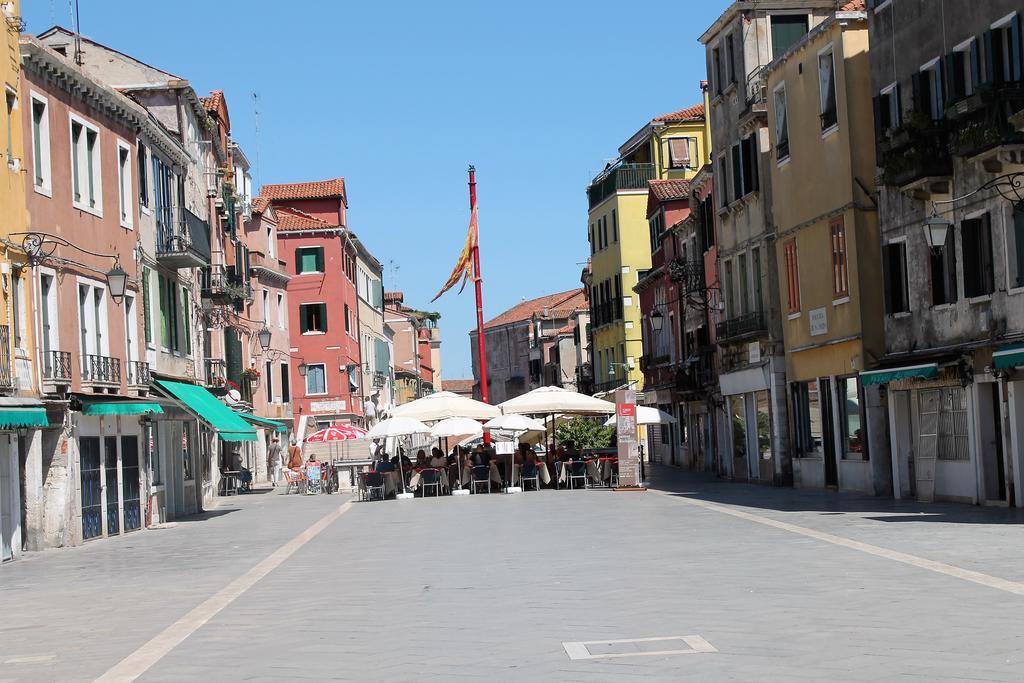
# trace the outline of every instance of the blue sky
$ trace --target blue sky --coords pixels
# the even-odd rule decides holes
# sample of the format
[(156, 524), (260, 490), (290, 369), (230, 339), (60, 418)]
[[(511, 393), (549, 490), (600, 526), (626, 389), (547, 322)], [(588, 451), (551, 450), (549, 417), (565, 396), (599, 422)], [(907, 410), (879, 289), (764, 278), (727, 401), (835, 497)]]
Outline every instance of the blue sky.
[[(463, 242), (468, 221), (467, 165), (477, 165), (485, 318), (493, 317), (521, 300), (579, 286), (580, 270), (587, 257), (585, 187), (623, 142), (653, 116), (699, 102), (705, 59), (697, 38), (728, 4), (726, 0), (685, 0), (649, 5), (601, 0), (523, 1), (512, 3), (422, 0), (381, 2), (295, 0), (287, 3), (229, 0), (162, 3), (131, 0), (80, 0), (82, 34), (188, 79), (200, 94), (223, 88), (231, 111), (232, 133), (254, 163), (257, 183), (292, 182), (344, 176), (349, 190), (349, 224), (385, 266), (385, 288), (404, 290), (407, 306), (441, 311), (443, 374), (450, 379), (472, 376), (468, 331), (476, 325), (472, 288), (428, 304), (448, 275)], [(23, 0), (29, 33), (39, 33), (56, 23), (71, 27), (67, 0)], [(259, 93), (258, 145), (251, 93)]]

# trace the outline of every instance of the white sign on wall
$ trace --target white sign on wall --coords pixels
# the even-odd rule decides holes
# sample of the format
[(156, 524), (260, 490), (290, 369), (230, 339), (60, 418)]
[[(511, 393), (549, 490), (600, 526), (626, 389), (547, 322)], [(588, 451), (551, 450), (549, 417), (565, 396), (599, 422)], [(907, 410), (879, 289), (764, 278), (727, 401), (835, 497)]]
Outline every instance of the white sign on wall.
[(828, 330), (827, 323), (827, 309), (823, 307), (821, 308), (813, 309), (809, 311), (809, 330), (811, 336), (818, 336), (826, 334)]
[(748, 344), (748, 363), (756, 363), (761, 361), (761, 353), (760, 342), (755, 341)]
[(314, 413), (341, 413), (346, 411), (346, 402), (343, 400), (336, 400), (334, 401), (315, 401), (310, 403), (310, 411)]

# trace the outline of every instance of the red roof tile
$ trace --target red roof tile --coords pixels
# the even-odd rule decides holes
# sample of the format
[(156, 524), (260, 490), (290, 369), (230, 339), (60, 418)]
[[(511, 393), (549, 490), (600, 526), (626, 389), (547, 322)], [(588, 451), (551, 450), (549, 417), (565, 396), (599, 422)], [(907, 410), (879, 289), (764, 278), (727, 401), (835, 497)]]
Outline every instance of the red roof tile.
[(658, 116), (652, 121), (669, 123), (674, 122), (684, 122), (699, 121), (704, 120), (705, 112), (703, 103)]
[(342, 226), (333, 225), (329, 222), (288, 206), (276, 206), (275, 209), (277, 214), (279, 231), (293, 231), (327, 229), (338, 229)]
[(475, 382), (473, 379), (442, 379), (442, 387), (444, 391), (450, 391), (457, 394), (472, 395)]
[(853, 0), (843, 5), (840, 9), (841, 12), (862, 12), (866, 10), (865, 4), (865, 0)]
[(688, 198), (690, 184), (688, 180), (672, 179), (665, 180), (653, 180), (649, 181), (649, 192), (659, 202), (684, 199)]
[(563, 317), (572, 311), (587, 306), (583, 288), (577, 288), (572, 290), (544, 296), (522, 302), (504, 312), (498, 316), (485, 323), (484, 328), (488, 328), (528, 320), (535, 314), (541, 315), (546, 307), (551, 317)]
[(224, 94), (222, 90), (213, 90), (209, 96), (199, 98), (204, 107), (207, 111), (214, 112), (218, 111), (224, 100)]
[(340, 177), (328, 180), (297, 183), (273, 184), (263, 185), (259, 194), (271, 200), (296, 200), (339, 197), (345, 200), (346, 194), (344, 178)]
[(254, 214), (259, 214), (264, 212), (268, 208), (270, 203), (269, 199), (261, 196), (258, 196), (253, 199), (252, 204), (252, 209)]

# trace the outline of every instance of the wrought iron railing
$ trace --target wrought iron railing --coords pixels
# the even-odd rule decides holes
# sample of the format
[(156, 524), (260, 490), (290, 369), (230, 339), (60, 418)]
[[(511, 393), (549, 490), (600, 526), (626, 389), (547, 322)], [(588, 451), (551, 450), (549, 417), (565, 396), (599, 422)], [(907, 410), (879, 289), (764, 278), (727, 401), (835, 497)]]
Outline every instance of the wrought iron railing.
[(768, 68), (766, 64), (753, 69), (747, 76), (746, 81), (746, 102), (749, 109), (757, 108), (763, 111), (767, 104), (768, 97), (767, 82), (767, 76)]
[(689, 259), (678, 258), (668, 263), (669, 271), (672, 280), (681, 284), (686, 292), (700, 292), (706, 290), (706, 284), (703, 260)]
[(206, 385), (212, 387), (223, 387), (226, 383), (226, 362), (222, 359), (211, 359), (209, 358), (204, 360), (204, 377)]
[(905, 124), (890, 133), (878, 146), (880, 157), (879, 162), (883, 172), (881, 180), (884, 184), (899, 187), (930, 177), (947, 177), (952, 175), (952, 163), (949, 147), (949, 133), (947, 127), (941, 123), (932, 121), (925, 115), (918, 113), (912, 113)]
[(620, 189), (646, 189), (649, 181), (655, 178), (654, 164), (628, 164), (622, 163), (600, 174), (592, 183), (588, 189), (589, 206), (592, 208)]
[(11, 350), (10, 327), (7, 325), (0, 325), (0, 390), (8, 390), (13, 389), (13, 379), (11, 359)]
[(51, 350), (44, 355), (43, 376), (45, 380), (54, 381), (70, 382), (72, 371), (71, 353), (57, 350)]
[(132, 386), (149, 386), (151, 379), (151, 373), (149, 363), (142, 361), (128, 361), (128, 384)]
[(209, 262), (211, 255), (210, 241), (208, 224), (185, 207), (159, 207), (157, 211), (156, 254), (158, 258), (189, 254)]
[(1019, 82), (993, 86), (988, 84), (980, 86), (977, 92), (956, 102), (947, 109), (947, 117), (955, 121), (950, 137), (950, 152), (962, 157), (972, 157), (1004, 144), (1022, 144), (1024, 137), (1008, 120), (1012, 115), (1024, 108), (1024, 86)]
[(94, 354), (88, 354), (83, 357), (82, 374), (83, 381), (88, 382), (112, 384), (121, 384), (121, 360), (117, 358)]
[(716, 334), (718, 339), (722, 341), (756, 335), (767, 330), (763, 314), (760, 310), (749, 313), (719, 322), (716, 326)]

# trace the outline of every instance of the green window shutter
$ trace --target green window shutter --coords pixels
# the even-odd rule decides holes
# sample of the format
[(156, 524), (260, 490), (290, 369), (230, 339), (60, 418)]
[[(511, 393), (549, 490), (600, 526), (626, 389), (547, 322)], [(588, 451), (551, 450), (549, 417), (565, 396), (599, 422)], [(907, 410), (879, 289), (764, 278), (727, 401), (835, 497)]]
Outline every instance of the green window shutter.
[(316, 258), (316, 270), (319, 272), (325, 272), (324, 263), (324, 256), (323, 247), (318, 247), (314, 251)]
[(300, 319), (300, 332), (304, 333), (309, 330), (309, 325), (308, 316), (309, 310), (307, 305), (299, 305)]
[(381, 281), (374, 281), (373, 286), (374, 291), (373, 296), (373, 300), (374, 306), (378, 309), (383, 309), (383, 285)]
[(299, 273), (312, 272), (321, 271), (322, 267), (321, 255), (313, 248), (303, 248), (301, 253)]
[(144, 336), (147, 344), (152, 342), (151, 312), (150, 293), (150, 271), (148, 267), (143, 267), (143, 279), (142, 283), (143, 293)]
[(327, 304), (319, 304), (320, 313), (321, 327), (320, 331), (327, 332), (328, 328), (327, 313)]
[(191, 343), (190, 303), (190, 297), (188, 291), (184, 288), (182, 288), (183, 308), (183, 315), (185, 339), (185, 350), (186, 354), (191, 354), (192, 350)]
[(240, 338), (232, 329), (224, 329), (225, 351), (225, 362), (227, 379), (241, 387), (242, 361), (242, 347)]
[(250, 252), (249, 248), (245, 246), (244, 251), (244, 263), (245, 271), (242, 280), (247, 283), (250, 282), (251, 263)]
[(162, 346), (166, 348), (170, 348), (169, 315), (165, 283), (165, 279), (162, 275), (158, 275), (158, 279), (160, 318), (161, 340)]

